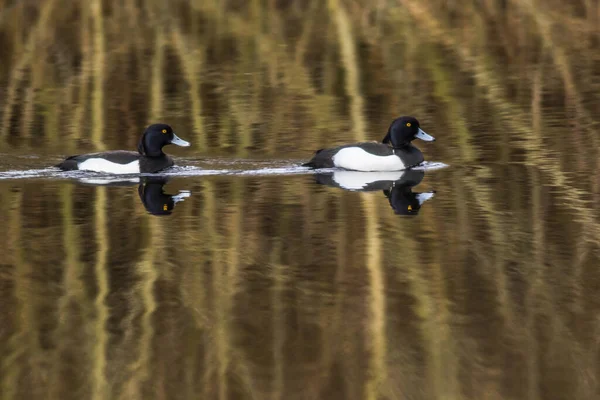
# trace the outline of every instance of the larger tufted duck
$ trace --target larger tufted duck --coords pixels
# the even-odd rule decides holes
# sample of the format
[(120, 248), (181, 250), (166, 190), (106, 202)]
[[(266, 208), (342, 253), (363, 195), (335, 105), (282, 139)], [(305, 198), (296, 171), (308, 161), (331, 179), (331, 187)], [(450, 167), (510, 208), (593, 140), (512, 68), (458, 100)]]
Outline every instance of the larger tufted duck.
[(435, 138), (426, 133), (421, 129), (417, 118), (405, 116), (396, 119), (392, 122), (385, 137), (381, 143), (373, 142), (367, 142), (344, 145), (333, 148), (318, 150), (310, 161), (302, 165), (312, 168), (331, 168), (336, 167), (359, 171), (397, 171), (416, 166), (424, 161), (423, 155), (419, 149), (410, 143), (417, 138), (425, 141), (434, 142)]

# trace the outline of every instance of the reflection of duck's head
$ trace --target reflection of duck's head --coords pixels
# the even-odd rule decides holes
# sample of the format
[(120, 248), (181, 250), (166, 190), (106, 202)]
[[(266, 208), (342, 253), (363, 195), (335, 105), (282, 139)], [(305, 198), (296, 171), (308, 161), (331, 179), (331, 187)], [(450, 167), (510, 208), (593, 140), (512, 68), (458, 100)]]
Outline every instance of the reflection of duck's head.
[(400, 185), (393, 184), (391, 188), (383, 191), (385, 196), (387, 197), (392, 208), (397, 215), (417, 215), (423, 203), (434, 197), (435, 191), (419, 193), (412, 192), (412, 186)]
[(138, 194), (144, 206), (149, 213), (155, 215), (170, 215), (177, 202), (182, 201), (192, 194), (188, 191), (180, 191), (180, 193), (176, 195), (172, 195), (164, 193), (163, 186), (167, 183), (167, 179), (163, 178), (155, 178), (145, 178), (138, 187)]
[(97, 177), (89, 177), (77, 179), (80, 183), (96, 186), (133, 186), (137, 184), (139, 197), (147, 211), (151, 214), (156, 215), (170, 215), (176, 203), (183, 200), (192, 194), (188, 191), (181, 191), (176, 195), (165, 194), (163, 188), (168, 181), (167, 176), (147, 176), (131, 178), (127, 179), (122, 177), (116, 178), (109, 176), (101, 176)]
[(432, 198), (435, 192), (413, 193), (412, 188), (420, 183), (424, 176), (424, 171), (420, 170), (408, 169), (410, 170), (387, 172), (363, 172), (342, 170), (324, 174), (317, 174), (315, 177), (317, 183), (353, 191), (377, 191), (382, 190), (389, 200), (391, 206), (396, 214), (401, 215), (416, 215), (424, 202)]

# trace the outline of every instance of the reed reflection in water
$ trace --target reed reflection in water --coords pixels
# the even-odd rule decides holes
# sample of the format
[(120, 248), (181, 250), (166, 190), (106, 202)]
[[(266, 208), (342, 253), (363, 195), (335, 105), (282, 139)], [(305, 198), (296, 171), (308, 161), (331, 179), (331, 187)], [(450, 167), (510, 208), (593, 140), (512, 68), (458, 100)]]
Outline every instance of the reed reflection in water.
[[(467, 170), (453, 168), (428, 173), (420, 186), (439, 191), (414, 217), (396, 216), (383, 192), (350, 192), (315, 184), (312, 176), (269, 178), (212, 177), (174, 180), (166, 185), (169, 193), (185, 188), (193, 193), (167, 217), (152, 216), (141, 203), (135, 187), (96, 187), (49, 181), (3, 184), (1, 217), (7, 221), (7, 241), (3, 241), (2, 295), (2, 391), (6, 398), (417, 398), (593, 398), (597, 392), (598, 360), (598, 242), (586, 233), (586, 228), (535, 167), (513, 166)], [(490, 180), (489, 176), (505, 176), (505, 180)]]
[[(134, 149), (143, 126), (163, 118), (193, 142), (193, 153), (172, 149), (183, 165), (216, 156), (305, 160), (318, 148), (358, 140), (381, 140), (391, 119), (401, 114), (414, 114), (439, 141), (423, 149), (427, 159), (446, 162), (451, 168), (427, 172), (421, 182), (407, 184), (407, 176), (366, 184), (339, 175), (266, 177), (214, 176), (172, 179), (163, 191), (186, 199), (171, 209), (159, 186), (98, 186), (59, 180), (0, 180), (0, 221), (4, 221), (5, 240), (0, 240), (0, 390), (3, 399), (306, 398), (347, 399), (590, 399), (599, 397), (599, 262), (598, 113), (600, 105), (598, 2), (553, 0), (538, 3), (524, 0), (473, 2), (421, 1), (169, 1), (0, 1), (0, 170), (13, 169), (11, 155), (35, 155), (32, 167), (51, 165), (62, 155), (108, 148)], [(409, 218), (395, 212), (414, 205), (414, 193), (437, 192)], [(160, 217), (150, 213), (165, 206), (172, 214)]]

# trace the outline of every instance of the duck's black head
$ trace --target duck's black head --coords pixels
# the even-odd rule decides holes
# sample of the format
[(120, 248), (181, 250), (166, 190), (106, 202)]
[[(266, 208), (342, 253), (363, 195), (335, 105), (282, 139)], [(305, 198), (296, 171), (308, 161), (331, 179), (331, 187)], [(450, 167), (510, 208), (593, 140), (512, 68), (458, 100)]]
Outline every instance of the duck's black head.
[(410, 116), (404, 116), (394, 120), (390, 126), (386, 135), (382, 142), (385, 143), (391, 143), (394, 148), (401, 148), (411, 143), (414, 139), (418, 138), (425, 141), (435, 141), (435, 138), (424, 132), (420, 127), (419, 121), (415, 118)]
[(162, 149), (164, 145), (173, 144), (184, 147), (190, 146), (190, 143), (177, 137), (170, 125), (164, 124), (154, 124), (147, 127), (138, 145), (138, 153), (151, 157), (157, 157), (163, 155)]

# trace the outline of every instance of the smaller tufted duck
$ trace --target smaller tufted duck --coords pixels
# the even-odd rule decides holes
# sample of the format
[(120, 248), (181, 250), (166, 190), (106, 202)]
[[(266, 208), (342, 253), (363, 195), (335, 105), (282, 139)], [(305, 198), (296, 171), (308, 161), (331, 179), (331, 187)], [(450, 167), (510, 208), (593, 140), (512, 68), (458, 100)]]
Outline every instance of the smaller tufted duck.
[(189, 147), (190, 143), (177, 137), (168, 124), (154, 124), (147, 127), (138, 144), (138, 152), (120, 150), (86, 154), (71, 156), (56, 166), (62, 170), (83, 170), (116, 174), (155, 173), (174, 165), (173, 159), (162, 151), (163, 146), (173, 144), (184, 147)]
[(358, 171), (395, 171), (402, 170), (416, 166), (425, 160), (420, 150), (410, 143), (417, 138), (426, 141), (435, 141), (435, 138), (424, 132), (421, 128), (417, 119), (409, 116), (405, 116), (396, 119), (392, 122), (382, 143), (372, 142), (355, 143), (317, 151), (311, 160), (303, 165), (314, 169), (336, 167)]

